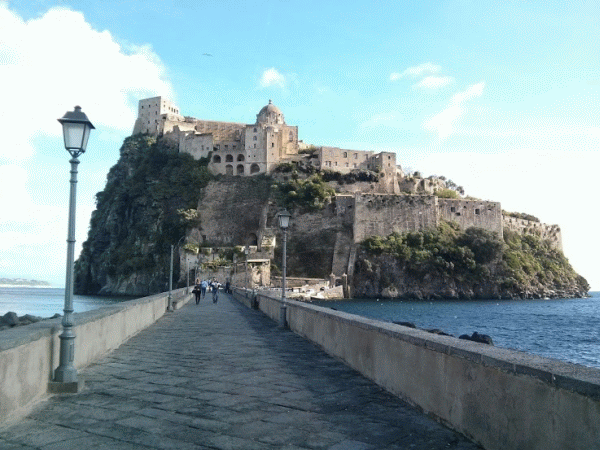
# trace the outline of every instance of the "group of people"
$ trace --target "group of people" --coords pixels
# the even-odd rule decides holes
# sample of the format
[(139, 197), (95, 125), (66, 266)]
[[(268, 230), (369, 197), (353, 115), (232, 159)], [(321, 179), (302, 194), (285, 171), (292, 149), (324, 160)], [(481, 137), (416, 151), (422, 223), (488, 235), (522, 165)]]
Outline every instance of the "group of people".
[[(207, 290), (209, 287), (212, 294), (213, 303), (217, 303), (219, 290), (222, 285), (214, 278), (211, 280), (200, 280), (198, 277), (195, 282), (195, 286), (192, 292), (194, 293), (195, 297), (196, 305), (198, 305), (201, 299), (202, 299), (206, 296)], [(230, 284), (228, 280), (225, 285), (225, 292), (230, 294)]]

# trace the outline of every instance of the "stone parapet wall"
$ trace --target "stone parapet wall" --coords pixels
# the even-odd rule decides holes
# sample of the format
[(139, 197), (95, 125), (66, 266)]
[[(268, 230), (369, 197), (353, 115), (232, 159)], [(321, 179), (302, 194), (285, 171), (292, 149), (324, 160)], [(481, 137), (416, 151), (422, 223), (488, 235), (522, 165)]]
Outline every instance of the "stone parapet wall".
[[(306, 338), (384, 388), (480, 444), (487, 450), (521, 449), (526, 450), (584, 450), (600, 448), (600, 369), (590, 368), (525, 353), (429, 333), (425, 331), (378, 321), (287, 299), (286, 318), (291, 331)], [(279, 321), (281, 300), (277, 292), (256, 291), (258, 308), (275, 321)], [(246, 305), (252, 304), (242, 291), (236, 291), (234, 296)]]
[[(61, 319), (52, 319), (21, 327), (0, 331), (0, 426), (20, 419), (27, 415), (33, 406), (49, 396), (49, 384), (59, 363), (60, 335), (62, 331)], [(91, 364), (103, 355), (116, 348), (140, 331), (152, 324), (165, 314), (168, 304), (168, 292), (111, 305), (100, 309), (74, 314), (75, 353), (74, 365), (78, 370)], [(191, 296), (185, 294), (186, 288), (172, 291), (175, 310), (188, 302)]]

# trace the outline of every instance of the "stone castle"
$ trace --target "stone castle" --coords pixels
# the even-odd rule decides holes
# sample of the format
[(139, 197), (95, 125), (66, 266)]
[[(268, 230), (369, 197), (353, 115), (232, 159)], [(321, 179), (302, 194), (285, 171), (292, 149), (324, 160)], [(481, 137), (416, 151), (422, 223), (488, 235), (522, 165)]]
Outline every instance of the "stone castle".
[[(370, 170), (379, 173), (381, 182), (339, 186), (339, 193), (333, 201), (331, 210), (318, 219), (313, 218), (306, 231), (306, 238), (310, 239), (310, 230), (325, 230), (332, 226), (339, 230), (329, 236), (336, 242), (331, 271), (336, 275), (352, 272), (354, 250), (359, 242), (372, 235), (386, 236), (393, 232), (417, 231), (437, 226), (443, 220), (456, 222), (463, 229), (474, 226), (495, 232), (502, 238), (504, 226), (519, 233), (536, 234), (551, 241), (555, 248), (562, 249), (560, 227), (504, 215), (499, 202), (470, 199), (443, 199), (431, 193), (420, 195), (400, 193), (400, 184), (405, 181), (401, 167), (396, 165), (396, 153), (309, 146), (298, 139), (298, 127), (287, 125), (282, 112), (271, 101), (258, 112), (255, 124), (209, 121), (181, 115), (177, 106), (162, 96), (140, 100), (138, 117), (132, 133), (146, 133), (171, 139), (176, 143), (180, 152), (189, 153), (196, 159), (210, 158), (208, 167), (213, 173), (241, 177), (270, 173), (281, 163), (301, 160), (317, 169), (346, 173), (356, 170)], [(262, 253), (263, 244), (272, 248), (276, 227), (271, 222), (273, 215), (266, 205), (243, 209), (254, 215), (246, 220), (232, 219), (238, 212), (232, 212), (228, 218), (211, 217), (204, 225), (200, 242), (210, 242), (217, 246), (253, 245), (253, 252)], [(232, 193), (225, 199), (226, 185), (221, 185), (204, 199), (215, 207), (204, 209), (204, 215), (231, 202)]]

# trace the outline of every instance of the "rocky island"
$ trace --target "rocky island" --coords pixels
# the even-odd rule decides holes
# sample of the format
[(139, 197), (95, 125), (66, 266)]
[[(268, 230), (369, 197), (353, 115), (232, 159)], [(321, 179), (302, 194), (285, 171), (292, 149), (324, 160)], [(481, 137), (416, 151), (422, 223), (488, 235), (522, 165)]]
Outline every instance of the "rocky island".
[(464, 189), (442, 176), (423, 177), (417, 172), (405, 173), (396, 162), (396, 154), (309, 145), (298, 140), (298, 128), (286, 124), (282, 112), (271, 102), (259, 111), (255, 123), (247, 124), (207, 121), (179, 115), (179, 108), (161, 97), (141, 100), (134, 134), (123, 142), (118, 163), (110, 170), (105, 189), (97, 195), (97, 208), (92, 215), (89, 234), (76, 265), (75, 291), (80, 294), (148, 295), (167, 289), (171, 246), (176, 252), (174, 285), (182, 286), (197, 275), (217, 274), (240, 285), (269, 286), (279, 273), (281, 242), (276, 215), (284, 207), (294, 214), (288, 234), (287, 276), (302, 279), (326, 279), (335, 284), (344, 280), (347, 295), (365, 297), (438, 299), (445, 298), (564, 298), (585, 296), (590, 286), (572, 268), (562, 252), (562, 238), (558, 225), (545, 225), (532, 215), (502, 211), (500, 203), (464, 196)]

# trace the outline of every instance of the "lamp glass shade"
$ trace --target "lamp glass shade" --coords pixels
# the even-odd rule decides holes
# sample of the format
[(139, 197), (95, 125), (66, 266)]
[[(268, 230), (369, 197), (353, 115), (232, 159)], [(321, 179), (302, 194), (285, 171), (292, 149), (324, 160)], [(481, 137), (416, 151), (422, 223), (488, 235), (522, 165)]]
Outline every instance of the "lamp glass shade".
[(85, 123), (65, 122), (63, 125), (63, 131), (65, 147), (67, 149), (80, 149), (81, 151), (85, 151), (87, 145), (87, 141), (89, 137), (89, 133), (90, 129)]
[(63, 127), (63, 132), (65, 148), (69, 151), (80, 153), (85, 152), (91, 130), (95, 128), (82, 111), (80, 106), (76, 106), (73, 111), (66, 113), (59, 121)]
[(282, 229), (286, 229), (288, 228), (291, 215), (287, 210), (283, 210), (285, 211), (281, 211), (278, 215), (279, 227)]

